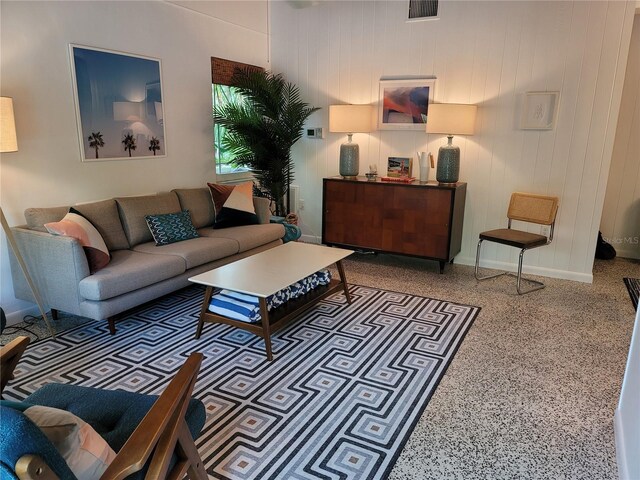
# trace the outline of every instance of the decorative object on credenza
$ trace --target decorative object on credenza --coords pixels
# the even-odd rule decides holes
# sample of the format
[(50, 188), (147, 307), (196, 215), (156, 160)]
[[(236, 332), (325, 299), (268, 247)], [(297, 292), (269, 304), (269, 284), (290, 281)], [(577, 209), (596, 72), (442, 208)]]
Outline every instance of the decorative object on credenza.
[(440, 147), (438, 155), (438, 161), (436, 175), (436, 180), (441, 183), (455, 183), (459, 180), (460, 158), (460, 148), (452, 144), (453, 135), (473, 135), (474, 131), (477, 106), (465, 104), (434, 104), (430, 106), (430, 120), (426, 127), (427, 133), (443, 133), (447, 135), (448, 139), (448, 144)]
[(412, 183), (415, 181), (415, 177), (381, 177), (380, 181), (385, 182), (405, 183), (408, 184)]
[(382, 130), (423, 130), (430, 113), (430, 106), (434, 99), (435, 78), (418, 79), (380, 80), (378, 116), (378, 128)]
[[(17, 138), (12, 98), (8, 97), (0, 97), (0, 153), (8, 153), (18, 151)], [(52, 336), (55, 338), (55, 332), (48, 320), (40, 293), (30, 274), (26, 264), (16, 243), (12, 232), (8, 224), (3, 211), (0, 206), (0, 221), (1, 225), (11, 249), (15, 256), (27, 282), (31, 290), (42, 317)]]
[(554, 128), (557, 116), (560, 92), (556, 91), (550, 92), (525, 92), (521, 120), (521, 129), (530, 130), (550, 130)]
[(411, 158), (407, 157), (388, 157), (387, 176), (393, 178), (402, 178), (404, 179), (413, 177), (413, 162)]
[(369, 172), (365, 173), (365, 175), (368, 181), (375, 181), (377, 178), (377, 165), (373, 164), (369, 165)]
[[(81, 160), (86, 162), (91, 161), (137, 158), (166, 155), (166, 148), (164, 127), (163, 98), (161, 82), (161, 63), (158, 59), (95, 48), (71, 44), (70, 49), (77, 123), (80, 141)], [(128, 144), (149, 145), (152, 138), (158, 139), (157, 149), (151, 151), (144, 148), (122, 148), (122, 142), (125, 137), (134, 139)]]
[(426, 152), (417, 152), (417, 155), (419, 167), (419, 179), (421, 183), (428, 183), (430, 165), (429, 164), (429, 159), (432, 157), (431, 152)]
[(340, 175), (346, 178), (351, 177), (357, 177), (359, 173), (359, 145), (352, 142), (352, 135), (355, 133), (369, 133), (372, 129), (372, 107), (369, 105), (331, 105), (329, 113), (329, 126), (330, 132), (347, 133), (348, 137), (348, 141), (340, 146), (340, 156), (339, 171)]

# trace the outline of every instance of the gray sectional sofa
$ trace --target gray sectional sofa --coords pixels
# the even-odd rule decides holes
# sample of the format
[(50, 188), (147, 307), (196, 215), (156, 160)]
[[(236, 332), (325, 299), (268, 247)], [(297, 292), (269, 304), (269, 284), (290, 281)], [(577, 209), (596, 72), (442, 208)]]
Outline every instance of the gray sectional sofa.
[[(213, 230), (214, 208), (208, 187), (191, 189), (178, 189), (155, 195), (117, 198), (73, 206), (92, 223), (101, 234), (111, 254), (111, 261), (106, 267), (91, 275), (83, 248), (76, 239), (48, 234), (43, 224), (61, 220), (70, 207), (32, 208), (25, 210), (26, 225), (12, 228), (15, 238), (46, 303), (55, 314), (58, 310), (99, 320), (108, 319), (110, 332), (115, 334), (115, 320), (122, 312), (188, 285), (189, 277), (262, 251), (280, 245), (285, 232), (282, 224), (271, 224), (268, 199), (253, 198), (260, 224)], [(144, 217), (152, 214), (173, 213), (188, 209), (200, 237), (163, 246), (156, 246)], [(13, 283), (16, 297), (24, 300), (35, 301), (14, 257), (10, 254)]]

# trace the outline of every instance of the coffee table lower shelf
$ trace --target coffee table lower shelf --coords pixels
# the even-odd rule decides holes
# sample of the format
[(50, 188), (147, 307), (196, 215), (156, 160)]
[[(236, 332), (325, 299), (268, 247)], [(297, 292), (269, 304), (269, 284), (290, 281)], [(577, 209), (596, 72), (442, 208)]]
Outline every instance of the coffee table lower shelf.
[(265, 342), (266, 354), (269, 361), (273, 359), (270, 335), (283, 328), (291, 321), (323, 299), (343, 289), (348, 304), (351, 304), (351, 297), (346, 283), (343, 279), (344, 272), (339, 268), (342, 280), (332, 279), (329, 284), (315, 288), (303, 296), (287, 302), (273, 311), (268, 311), (265, 298), (260, 298), (261, 321), (254, 323), (243, 322), (209, 312), (208, 308), (214, 289), (211, 285), (206, 288), (204, 299), (196, 331), (195, 339), (199, 339), (202, 333), (204, 323), (225, 324), (253, 333), (263, 338)]

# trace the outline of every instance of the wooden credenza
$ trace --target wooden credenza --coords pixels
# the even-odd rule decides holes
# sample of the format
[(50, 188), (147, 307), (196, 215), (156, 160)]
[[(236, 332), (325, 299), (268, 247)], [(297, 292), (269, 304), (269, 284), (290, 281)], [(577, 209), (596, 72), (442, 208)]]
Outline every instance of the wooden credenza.
[(384, 253), (392, 253), (420, 257), (439, 261), (441, 274), (446, 263), (451, 261), (460, 252), (462, 236), (466, 191), (466, 183), (440, 184), (433, 182), (422, 184), (417, 181), (409, 184), (375, 181), (369, 181), (364, 178), (348, 179), (334, 177), (323, 179), (323, 210), (322, 243), (332, 245)]

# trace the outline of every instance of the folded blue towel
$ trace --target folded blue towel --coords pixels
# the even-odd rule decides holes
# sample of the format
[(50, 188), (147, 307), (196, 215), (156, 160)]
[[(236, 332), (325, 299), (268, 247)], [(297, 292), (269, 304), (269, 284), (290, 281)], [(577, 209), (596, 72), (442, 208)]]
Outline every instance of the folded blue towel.
[[(261, 322), (260, 310), (258, 297), (224, 289), (212, 296), (208, 310), (213, 313), (233, 319), (245, 322), (252, 323)], [(321, 285), (327, 285), (331, 279), (331, 273), (327, 270), (321, 270), (275, 293), (267, 298), (267, 307), (269, 311), (278, 307), (290, 300), (296, 298), (305, 294)]]

